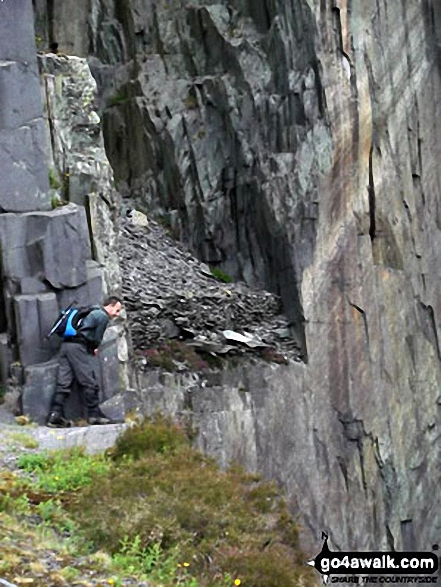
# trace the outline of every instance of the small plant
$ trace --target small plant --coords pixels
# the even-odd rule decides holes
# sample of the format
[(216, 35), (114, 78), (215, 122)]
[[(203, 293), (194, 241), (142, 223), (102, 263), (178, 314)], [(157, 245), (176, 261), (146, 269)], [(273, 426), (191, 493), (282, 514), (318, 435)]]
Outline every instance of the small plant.
[(211, 267), (210, 269), (213, 276), (220, 281), (221, 281), (225, 283), (230, 283), (234, 281), (233, 278), (226, 273), (222, 270), (218, 268), (215, 267)]
[(24, 494), (22, 494), (17, 497), (11, 494), (7, 493), (0, 496), (0, 512), (14, 512), (18, 514), (30, 514), (31, 512), (30, 505), (28, 497)]
[(142, 547), (141, 542), (141, 537), (138, 535), (131, 539), (126, 535), (121, 541), (120, 550), (114, 555), (113, 559), (115, 563), (124, 573), (133, 574), (137, 572), (148, 573), (157, 565), (162, 553), (161, 544), (155, 543), (147, 547)]
[(59, 197), (58, 194), (54, 194), (51, 198), (51, 205), (52, 209), (57, 209), (57, 208), (65, 206), (69, 204), (69, 202)]
[(114, 460), (118, 460), (124, 458), (138, 459), (150, 453), (157, 453), (161, 454), (170, 453), (174, 453), (180, 447), (189, 445), (188, 439), (184, 430), (168, 418), (158, 414), (150, 418), (146, 418), (143, 422), (128, 429), (117, 440), (115, 447), (109, 452)]
[[(193, 449), (183, 427), (160, 414), (124, 431), (116, 446), (103, 457), (90, 456), (79, 450), (22, 455), (20, 474), (0, 470), (0, 531), (2, 538), (0, 573), (6, 580), (31, 576), (39, 585), (90, 584), (120, 586), (145, 582), (153, 586), (174, 587), (309, 587), (315, 580), (299, 559), (297, 528), (275, 486), (235, 464), (226, 471), (220, 471), (214, 460)], [(47, 552), (53, 553), (54, 564), (46, 564)]]
[(129, 101), (130, 100), (121, 90), (120, 92), (109, 98), (106, 103), (107, 107), (112, 107)]
[(60, 189), (62, 186), (61, 182), (55, 169), (51, 168), (50, 168), (48, 173), (49, 177), (49, 184), (51, 189), (56, 190)]
[(64, 451), (54, 451), (50, 453), (24, 454), (19, 457), (18, 462), (18, 466), (25, 471), (35, 474), (36, 478), (33, 486), (37, 489), (55, 493), (65, 491), (72, 491), (91, 483), (93, 477), (102, 475), (108, 471), (109, 465), (102, 455), (86, 455), (82, 449), (73, 449), (67, 453)]
[(37, 449), (39, 445), (37, 440), (31, 436), (23, 432), (13, 432), (8, 435), (8, 437), (13, 443), (17, 443), (21, 447), (29, 449)]
[(189, 109), (197, 109), (198, 107), (198, 102), (196, 94), (194, 90), (195, 89), (191, 89), (183, 102), (186, 108)]

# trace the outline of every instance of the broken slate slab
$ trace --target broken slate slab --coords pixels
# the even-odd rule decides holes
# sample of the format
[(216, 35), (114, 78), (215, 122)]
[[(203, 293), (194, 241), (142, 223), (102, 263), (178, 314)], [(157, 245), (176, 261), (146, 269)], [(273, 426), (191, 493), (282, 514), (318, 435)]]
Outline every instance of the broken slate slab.
[(241, 334), (237, 332), (230, 330), (226, 330), (221, 333), (227, 341), (230, 342), (244, 344), (249, 347), (254, 349), (257, 348), (264, 348), (269, 346), (251, 335), (247, 333), (245, 334)]

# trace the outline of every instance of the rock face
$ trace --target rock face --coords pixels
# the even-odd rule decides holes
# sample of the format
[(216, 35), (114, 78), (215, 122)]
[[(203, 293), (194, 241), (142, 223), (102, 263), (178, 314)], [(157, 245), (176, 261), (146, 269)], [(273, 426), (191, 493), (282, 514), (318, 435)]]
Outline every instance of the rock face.
[(3, 3), (0, 7), (0, 93), (1, 97), (0, 118), (0, 212), (16, 212), (50, 209), (49, 189), (47, 172), (41, 97), (39, 87), (36, 63), (36, 52), (33, 29), (33, 18), (32, 7), (28, 0), (18, 0), (13, 2)]
[[(45, 338), (61, 309), (74, 300), (80, 305), (101, 303), (104, 292), (119, 290), (120, 282), (113, 217), (116, 207), (112, 173), (105, 154), (98, 116), (93, 106), (96, 87), (85, 60), (45, 56), (40, 58), (41, 81), (46, 115), (44, 119), (37, 64), (31, 1), (0, 3), (0, 160), (0, 378), (2, 385), (13, 384), (22, 390), (19, 409), (38, 423), (44, 423), (49, 410), (57, 375), (55, 355), (61, 341)], [(108, 330), (100, 358), (101, 400), (107, 400), (126, 386), (127, 343), (122, 325)], [(72, 396), (71, 411), (79, 412), (78, 401)], [(95, 237), (91, 246), (88, 223), (93, 227)], [(104, 271), (107, 288), (103, 286), (103, 265)]]
[[(260, 458), (242, 458), (280, 480), (297, 502), (304, 524), (318, 542), (322, 529), (329, 533), (333, 546), (343, 549), (427, 549), (440, 540), (441, 516), (438, 508), (440, 479), (440, 316), (441, 176), (440, 159), (441, 129), (439, 125), (441, 6), (433, 0), (409, 0), (405, 2), (352, 0), (249, 0), (194, 2), (92, 0), (91, 11), (91, 63), (101, 91), (106, 148), (121, 191), (142, 209), (165, 215), (200, 258), (251, 284), (263, 284), (280, 295), (307, 354), (307, 363), (266, 373), (249, 415), (259, 433), (253, 439)], [(239, 423), (244, 408), (237, 393), (232, 396), (221, 386), (213, 403), (200, 404), (214, 413), (206, 432), (217, 436), (219, 450), (231, 455), (231, 440), (249, 442)], [(237, 413), (236, 436), (216, 424), (222, 418), (233, 418)]]
[(115, 225), (119, 214), (117, 193), (114, 187), (112, 170), (106, 156), (101, 130), (100, 119), (96, 111), (96, 85), (85, 59), (48, 54), (38, 56), (41, 83), (44, 99), (46, 127), (48, 142), (51, 146), (49, 168), (53, 200), (57, 203), (57, 199), (68, 201), (85, 207), (89, 219), (93, 258), (100, 263), (103, 269), (105, 293), (119, 292), (121, 279), (117, 248), (117, 236)]

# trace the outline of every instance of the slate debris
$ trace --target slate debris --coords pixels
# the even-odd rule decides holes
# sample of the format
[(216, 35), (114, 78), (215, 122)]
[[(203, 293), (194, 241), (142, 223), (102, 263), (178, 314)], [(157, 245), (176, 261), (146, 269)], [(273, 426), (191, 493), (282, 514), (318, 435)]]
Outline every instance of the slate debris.
[(149, 218), (149, 227), (137, 226), (129, 218), (121, 220), (119, 245), (121, 265), (123, 276), (123, 295), (135, 350), (142, 351), (156, 347), (173, 338), (185, 341), (197, 350), (224, 356), (228, 354), (255, 355), (265, 350), (282, 355), (287, 360), (302, 360), (298, 343), (290, 336), (289, 321), (281, 312), (281, 302), (278, 296), (266, 291), (253, 290), (244, 283), (224, 283), (211, 275), (207, 265), (199, 261), (180, 243), (171, 238), (162, 226)]

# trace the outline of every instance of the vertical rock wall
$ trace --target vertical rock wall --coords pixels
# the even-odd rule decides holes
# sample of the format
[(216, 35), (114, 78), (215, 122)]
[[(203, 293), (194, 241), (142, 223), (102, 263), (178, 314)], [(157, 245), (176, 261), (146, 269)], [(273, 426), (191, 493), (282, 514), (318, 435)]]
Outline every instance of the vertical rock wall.
[(49, 186), (45, 158), (44, 128), (42, 114), (42, 104), (39, 88), (36, 60), (36, 50), (34, 38), (32, 6), (28, 0), (18, 0), (13, 2), (1, 3), (0, 10), (0, 193), (0, 212), (18, 212), (50, 209)]
[[(55, 56), (40, 58), (42, 80), (38, 74), (32, 6), (31, 0), (0, 2), (0, 327), (0, 382), (21, 385), (21, 411), (39, 423), (45, 422), (54, 389), (57, 371), (56, 353), (60, 341), (45, 338), (61, 308), (74, 300), (81, 304), (101, 303), (104, 293), (110, 289), (118, 291), (120, 280), (112, 213), (117, 209), (112, 174), (104, 151), (99, 118), (94, 109), (95, 85), (85, 62), (78, 59), (73, 66), (65, 57), (61, 63)], [(114, 395), (125, 385), (126, 368), (120, 369), (120, 361), (127, 362), (127, 345), (122, 326), (109, 330), (101, 356), (102, 400)], [(91, 246), (88, 224), (93, 224), (95, 238)], [(67, 92), (63, 87), (70, 84), (77, 91)], [(43, 86), (45, 117), (40, 82)]]
[[(314, 537), (327, 529), (336, 548), (428, 548), (439, 540), (440, 380), (440, 204), (440, 54), (441, 7), (433, 0), (351, 0), (243, 0), (211, 2), (191, 2), (93, 0), (91, 14), (92, 65), (101, 90), (106, 147), (121, 192), (146, 208), (167, 216), (202, 259), (252, 283), (264, 284), (281, 294), (308, 352), (308, 364), (265, 375), (265, 388), (257, 396), (254, 413), (256, 454), (249, 463), (282, 482), (296, 500), (306, 526)], [(215, 416), (206, 430), (217, 431), (218, 443), (230, 454), (231, 438), (240, 439), (242, 403), (226, 398), (210, 408)], [(222, 418), (229, 426), (215, 424)]]

